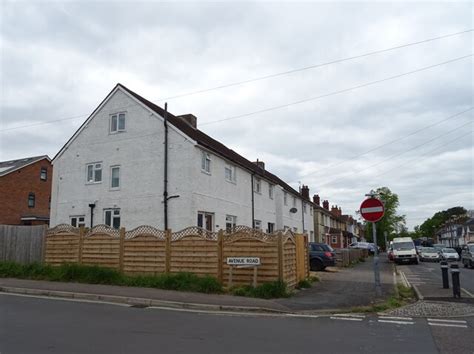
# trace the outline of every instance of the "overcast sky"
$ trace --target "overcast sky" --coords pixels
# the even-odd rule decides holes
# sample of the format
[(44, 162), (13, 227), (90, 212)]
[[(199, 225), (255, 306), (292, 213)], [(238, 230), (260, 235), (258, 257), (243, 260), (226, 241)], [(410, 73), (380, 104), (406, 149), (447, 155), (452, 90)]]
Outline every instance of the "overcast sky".
[[(160, 106), (165, 98), (337, 60), (474, 28), (471, 2), (430, 3), (426, 2), (390, 3), (386, 2), (227, 3), (159, 2), (11, 2), (2, 0), (0, 12), (1, 30), (0, 161), (46, 154), (52, 158), (118, 81)], [(169, 109), (174, 114), (192, 113), (198, 117), (198, 128), (251, 160), (264, 160), (266, 168), (297, 188), (300, 182), (309, 185), (311, 193), (341, 207), (344, 213), (354, 215), (366, 192), (385, 185), (400, 196), (400, 213), (405, 214), (410, 229), (437, 211), (460, 205), (473, 210), (473, 110), (448, 118), (473, 107), (473, 56), (408, 75), (326, 97), (322, 96), (466, 56), (472, 53), (473, 31), (438, 40), (240, 85), (167, 100)], [(216, 121), (316, 97), (320, 98), (270, 111), (222, 121)], [(55, 123), (40, 125), (33, 124), (62, 119)]]

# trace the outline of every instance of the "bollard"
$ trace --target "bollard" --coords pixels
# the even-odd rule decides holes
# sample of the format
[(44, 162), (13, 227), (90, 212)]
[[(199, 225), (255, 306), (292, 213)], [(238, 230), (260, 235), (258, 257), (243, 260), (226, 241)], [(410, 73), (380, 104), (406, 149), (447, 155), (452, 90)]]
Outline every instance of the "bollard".
[(452, 264), (451, 267), (452, 280), (453, 288), (453, 297), (456, 298), (461, 298), (460, 276), (459, 264)]
[(442, 274), (443, 288), (445, 289), (449, 289), (449, 281), (448, 270), (448, 266), (447, 261), (441, 261), (440, 263)]

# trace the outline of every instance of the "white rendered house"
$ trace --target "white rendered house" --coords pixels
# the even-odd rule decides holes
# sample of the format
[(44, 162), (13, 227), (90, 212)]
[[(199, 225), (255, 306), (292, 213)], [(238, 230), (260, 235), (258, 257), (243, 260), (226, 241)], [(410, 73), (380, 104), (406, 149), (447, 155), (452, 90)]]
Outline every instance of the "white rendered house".
[(253, 226), (269, 232), (286, 228), (299, 232), (306, 232), (313, 241), (313, 204), (309, 198), (309, 190), (304, 185), (300, 193), (266, 170), (262, 162), (253, 163), (233, 151), (196, 128), (196, 119), (193, 115), (175, 116), (166, 111), (118, 83), (109, 94), (56, 155), (53, 160), (53, 179), (51, 207), (51, 226), (66, 222), (75, 226), (105, 224), (115, 227), (125, 226), (128, 230), (141, 225), (150, 225), (160, 229), (168, 228), (177, 230), (196, 225), (212, 231), (231, 228), (236, 225)]

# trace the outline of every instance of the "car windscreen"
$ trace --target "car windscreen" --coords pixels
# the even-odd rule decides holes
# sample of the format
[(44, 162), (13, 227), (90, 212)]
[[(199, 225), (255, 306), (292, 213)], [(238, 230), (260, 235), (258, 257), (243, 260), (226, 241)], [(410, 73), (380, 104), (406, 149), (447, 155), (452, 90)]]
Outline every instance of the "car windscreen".
[(411, 250), (414, 248), (414, 244), (411, 242), (398, 242), (393, 244), (393, 248), (398, 251), (405, 250)]
[(426, 249), (426, 248), (421, 251), (424, 253), (437, 253), (439, 252), (435, 249)]
[(456, 250), (455, 250), (452, 248), (444, 248), (443, 251), (443, 253), (457, 253)]
[(469, 245), (469, 250), (472, 252), (474, 252), (474, 243), (473, 245)]
[(324, 248), (323, 249), (327, 251), (333, 252), (334, 250), (332, 247), (326, 244), (325, 244), (321, 246)]

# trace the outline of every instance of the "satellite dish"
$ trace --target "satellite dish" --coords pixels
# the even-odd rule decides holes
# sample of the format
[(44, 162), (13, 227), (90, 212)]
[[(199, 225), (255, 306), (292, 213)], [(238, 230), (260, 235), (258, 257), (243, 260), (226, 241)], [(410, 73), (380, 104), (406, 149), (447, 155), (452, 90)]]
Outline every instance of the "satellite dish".
[(293, 207), (292, 209), (291, 207), (290, 211), (289, 209), (290, 213), (296, 213), (297, 211), (297, 209)]

